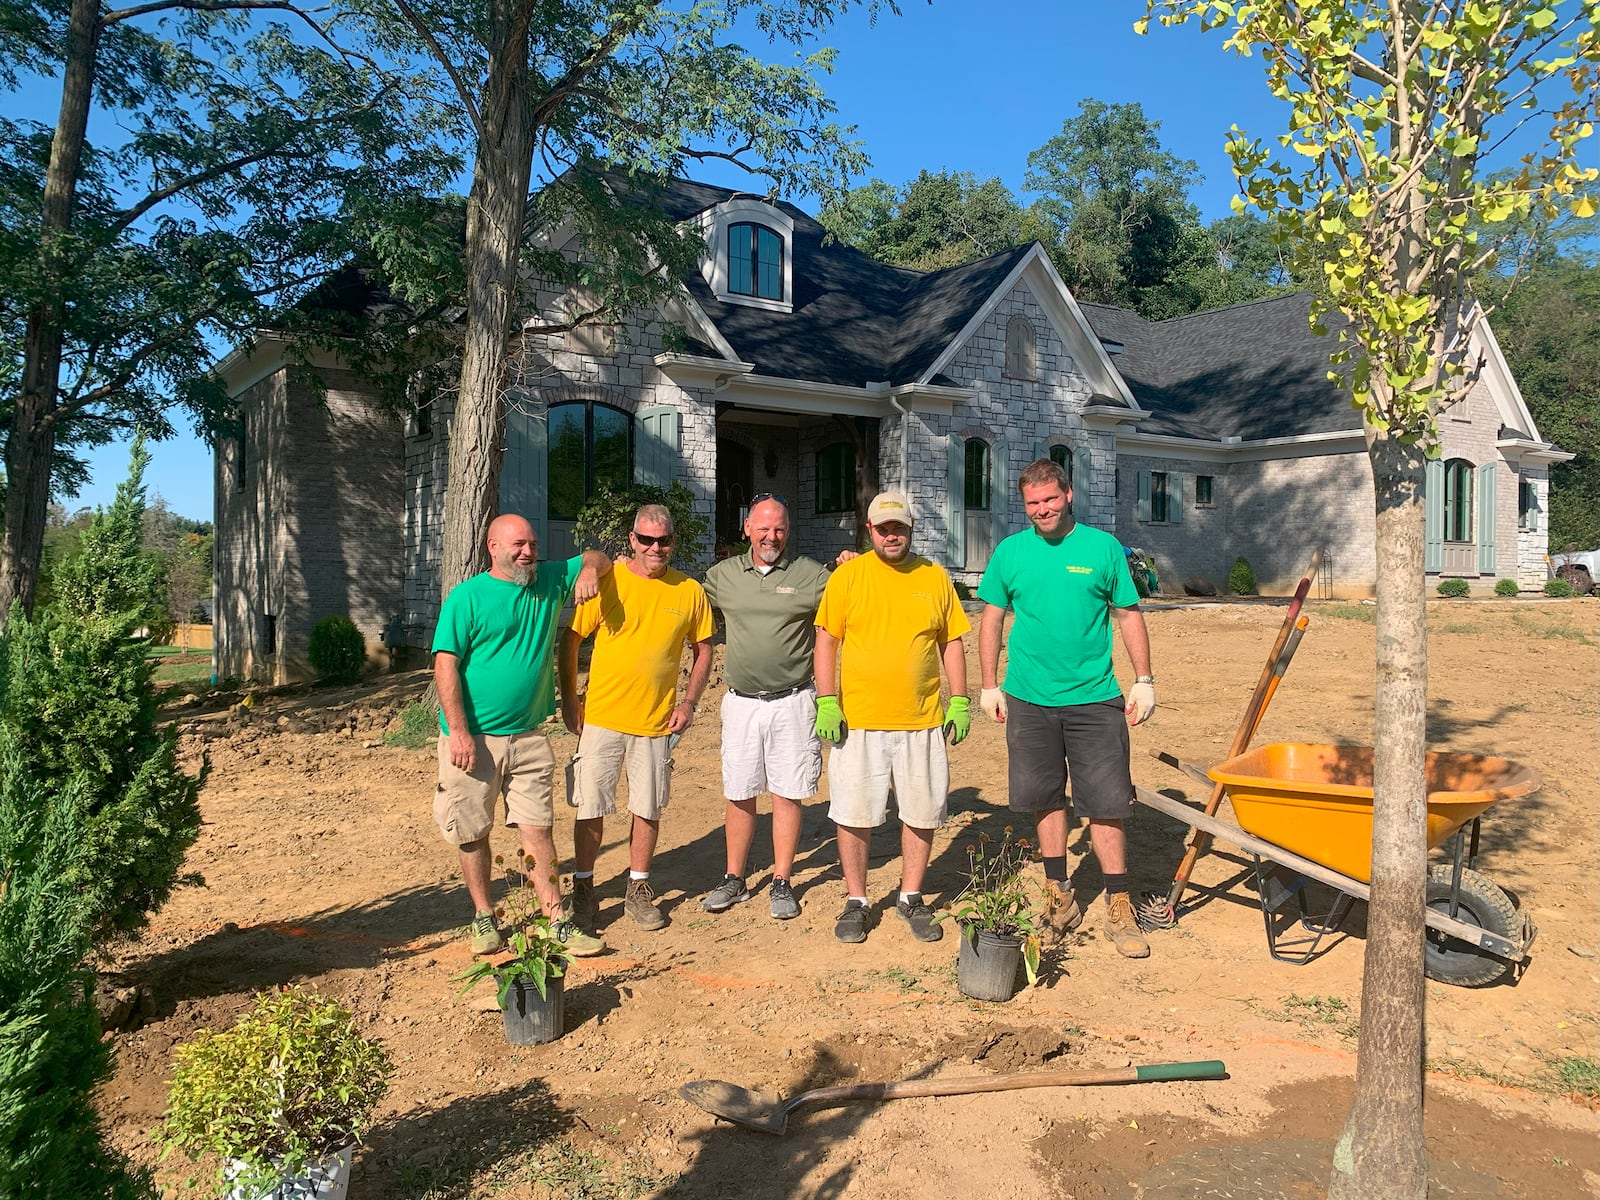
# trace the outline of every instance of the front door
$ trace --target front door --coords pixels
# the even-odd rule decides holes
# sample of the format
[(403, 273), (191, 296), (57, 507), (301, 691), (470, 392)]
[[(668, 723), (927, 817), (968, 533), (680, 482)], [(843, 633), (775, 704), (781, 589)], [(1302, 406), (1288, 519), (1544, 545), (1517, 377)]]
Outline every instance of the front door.
[(754, 456), (749, 448), (731, 439), (719, 438), (717, 444), (716, 540), (720, 544), (731, 544), (744, 541), (743, 526), (754, 490)]

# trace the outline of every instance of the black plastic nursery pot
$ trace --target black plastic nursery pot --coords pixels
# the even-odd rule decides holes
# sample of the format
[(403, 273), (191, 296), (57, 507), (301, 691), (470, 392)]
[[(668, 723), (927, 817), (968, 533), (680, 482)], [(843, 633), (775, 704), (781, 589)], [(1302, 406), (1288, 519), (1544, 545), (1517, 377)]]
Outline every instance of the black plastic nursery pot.
[(1023, 938), (999, 934), (965, 925), (961, 931), (958, 959), (958, 987), (961, 993), (971, 998), (994, 1002), (1008, 1002), (1016, 993), (1023, 960)]
[(542, 999), (533, 984), (524, 980), (515, 980), (502, 1011), (505, 1036), (508, 1042), (515, 1045), (534, 1045), (547, 1043), (560, 1038), (564, 1030), (564, 1000), (563, 977), (546, 978), (546, 994)]

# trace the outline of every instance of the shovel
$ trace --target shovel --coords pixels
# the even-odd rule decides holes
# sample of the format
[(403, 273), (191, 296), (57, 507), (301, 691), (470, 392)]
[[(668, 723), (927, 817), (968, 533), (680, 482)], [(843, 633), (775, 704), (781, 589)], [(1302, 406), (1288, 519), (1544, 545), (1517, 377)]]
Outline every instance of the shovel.
[(784, 1135), (789, 1114), (804, 1106), (829, 1106), (856, 1100), (887, 1100), (903, 1098), (960, 1095), (1043, 1087), (1081, 1086), (1159, 1081), (1214, 1079), (1227, 1077), (1223, 1062), (1213, 1061), (1156, 1064), (1071, 1073), (1012, 1073), (993, 1076), (869, 1083), (828, 1087), (807, 1091), (786, 1101), (718, 1080), (698, 1080), (681, 1086), (678, 1094), (685, 1100), (724, 1120), (766, 1133)]

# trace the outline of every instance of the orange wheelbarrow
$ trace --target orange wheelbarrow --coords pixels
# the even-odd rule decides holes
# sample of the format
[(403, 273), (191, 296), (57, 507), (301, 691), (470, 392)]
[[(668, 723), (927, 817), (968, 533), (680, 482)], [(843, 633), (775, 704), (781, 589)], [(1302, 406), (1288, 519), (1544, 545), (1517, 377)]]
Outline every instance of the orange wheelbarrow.
[[(1252, 854), (1270, 953), (1278, 960), (1302, 965), (1315, 956), (1323, 937), (1340, 929), (1355, 901), (1369, 898), (1373, 811), (1373, 750), (1369, 747), (1277, 742), (1231, 758), (1206, 772), (1165, 753), (1156, 756), (1208, 786), (1222, 783), (1239, 824), (1235, 826), (1144, 788), (1135, 789), (1140, 802)], [(1482, 814), (1497, 801), (1525, 796), (1540, 788), (1538, 772), (1507, 759), (1438, 751), (1427, 755), (1427, 845), (1431, 849), (1449, 842), (1450, 861), (1430, 867), (1427, 883), (1425, 971), (1429, 978), (1462, 986), (1487, 986), (1525, 963), (1537, 930), (1504, 891), (1475, 869)], [(1305, 884), (1312, 880), (1334, 889), (1335, 897), (1325, 913), (1313, 916), (1305, 908)], [(1286, 943), (1283, 934), (1297, 921), (1309, 938)]]

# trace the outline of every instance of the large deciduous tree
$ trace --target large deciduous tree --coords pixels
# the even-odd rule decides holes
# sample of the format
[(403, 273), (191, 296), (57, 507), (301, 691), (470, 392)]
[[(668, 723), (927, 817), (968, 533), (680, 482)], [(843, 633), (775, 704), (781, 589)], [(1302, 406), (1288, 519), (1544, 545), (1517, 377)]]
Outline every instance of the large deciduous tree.
[(0, 361), (21, 365), (0, 374), (0, 414), (5, 436), (6, 502), (0, 556), (0, 614), (16, 599), (32, 608), (50, 492), (75, 490), (84, 473), (73, 451), (135, 432), (166, 437), (176, 410), (211, 428), (228, 420), (227, 397), (209, 373), (216, 339), (245, 339), (344, 260), (383, 206), (411, 186), (440, 187), (455, 167), (430, 137), (439, 110), (421, 105), (422, 87), (344, 39), (347, 15), (336, 8), (298, 8), (292, 0), (153, 0), (118, 8), (101, 0), (3, 0), (0, 84), (10, 95), (59, 83), (60, 106), (53, 128), (29, 120), (0, 120)]
[[(856, 0), (736, 0), (716, 6), (663, 0), (488, 0), (482, 8), (422, 0), (367, 0), (391, 46), (430, 57), (447, 76), (471, 129), (475, 159), (466, 215), (465, 288), (459, 388), (451, 431), (441, 563), (443, 593), (484, 565), (483, 533), (496, 508), (503, 451), (511, 341), (518, 332), (555, 331), (588, 321), (615, 322), (622, 313), (673, 293), (680, 275), (705, 250), (694, 231), (677, 228), (651, 203), (650, 189), (691, 162), (709, 159), (731, 161), (765, 179), (768, 189), (831, 195), (866, 160), (837, 124), (816, 76), (831, 67), (832, 51), (819, 51), (791, 65), (770, 65), (732, 40), (734, 24), (779, 43), (801, 45)], [(570, 289), (580, 302), (560, 315), (533, 312), (521, 286), (523, 272)], [(582, 259), (563, 253), (557, 230), (575, 235)], [(867, 0), (868, 8), (894, 8), (887, 0)]]
[[(1423, 496), (1425, 462), (1439, 452), (1438, 414), (1470, 389), (1478, 370), (1470, 334), (1482, 311), (1465, 286), (1482, 257), (1473, 223), (1562, 208), (1592, 216), (1597, 169), (1580, 161), (1578, 147), (1591, 135), (1600, 60), (1600, 4), (1505, 0), (1250, 0), (1150, 0), (1146, 20), (1227, 30), (1227, 49), (1262, 60), (1271, 92), (1288, 106), (1288, 130), (1278, 140), (1285, 155), (1235, 127), (1227, 144), (1247, 204), (1280, 221), (1327, 284), (1313, 320), (1338, 312), (1345, 320), (1334, 362), (1363, 420), (1376, 491), (1377, 595), (1373, 860), (1355, 1101), (1335, 1153), (1329, 1196), (1337, 1200), (1424, 1200), (1428, 1177), (1422, 1125), (1426, 647), (1424, 615)], [(1515, 133), (1535, 147), (1509, 176), (1487, 178), (1479, 165), (1490, 148)]]

